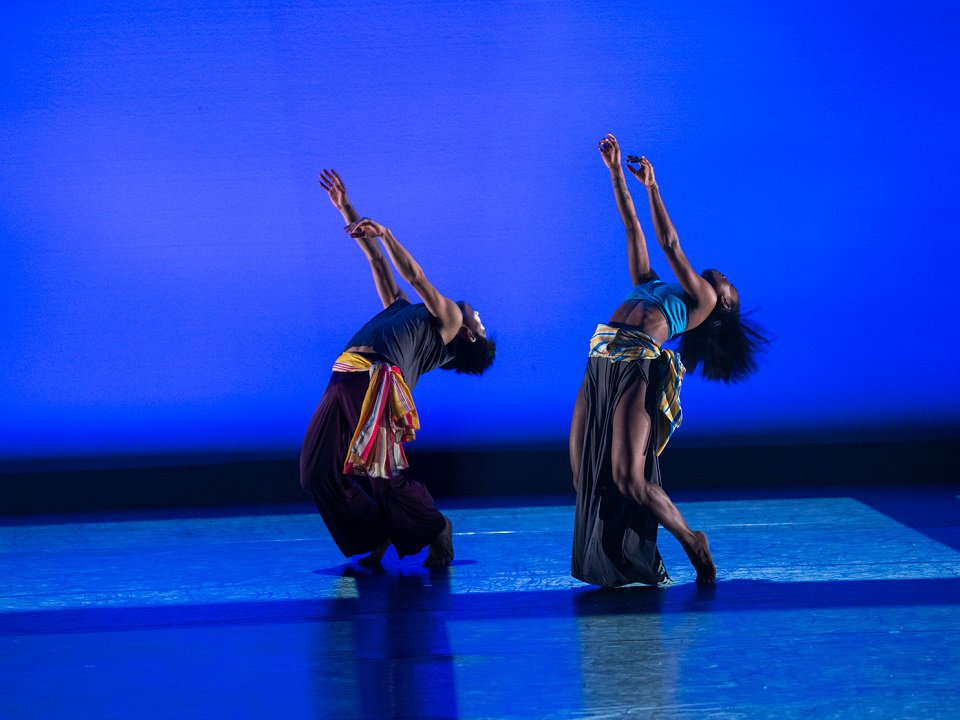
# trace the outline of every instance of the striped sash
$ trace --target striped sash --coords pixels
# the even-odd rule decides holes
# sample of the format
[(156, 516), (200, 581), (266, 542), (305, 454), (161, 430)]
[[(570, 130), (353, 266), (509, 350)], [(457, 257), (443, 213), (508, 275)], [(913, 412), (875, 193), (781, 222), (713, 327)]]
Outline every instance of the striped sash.
[(349, 451), (344, 466), (344, 473), (389, 479), (397, 476), (409, 466), (401, 443), (415, 439), (415, 432), (420, 427), (417, 411), (410, 392), (403, 378), (400, 368), (385, 362), (375, 362), (355, 353), (345, 352), (338, 357), (333, 366), (334, 372), (352, 372), (369, 371), (370, 382), (362, 404), (358, 425), (351, 441)]
[(661, 454), (670, 437), (682, 421), (682, 413), (680, 403), (680, 390), (685, 370), (678, 353), (663, 348), (652, 338), (641, 331), (616, 328), (600, 323), (590, 341), (589, 357), (605, 358), (611, 361), (627, 361), (663, 358), (660, 362), (665, 363), (665, 372), (663, 380), (658, 390), (658, 403), (659, 411), (657, 419), (659, 432), (657, 455)]

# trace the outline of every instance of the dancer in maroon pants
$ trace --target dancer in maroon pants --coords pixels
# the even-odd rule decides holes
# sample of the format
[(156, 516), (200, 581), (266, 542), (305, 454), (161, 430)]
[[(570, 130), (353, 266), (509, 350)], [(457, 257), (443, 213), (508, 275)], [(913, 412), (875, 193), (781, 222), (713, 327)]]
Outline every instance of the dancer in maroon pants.
[[(343, 181), (334, 170), (324, 170), (319, 183), (348, 224), (346, 229), (367, 256), (384, 310), (370, 320), (348, 342), (334, 364), (330, 382), (308, 426), (300, 458), (300, 485), (311, 495), (336, 544), (346, 557), (367, 552), (362, 564), (379, 563), (391, 543), (400, 557), (415, 554), (428, 545), (427, 566), (448, 566), (454, 557), (451, 522), (437, 510), (427, 487), (402, 475), (407, 465), (402, 443), (413, 438), (420, 425), (410, 392), (422, 375), (436, 367), (479, 376), (492, 364), (497, 350), (476, 312), (468, 304), (445, 297), (430, 283), (421, 267), (386, 227), (368, 218), (360, 218), (349, 201)], [(423, 303), (412, 304), (398, 284), (386, 256), (401, 276), (411, 285)]]

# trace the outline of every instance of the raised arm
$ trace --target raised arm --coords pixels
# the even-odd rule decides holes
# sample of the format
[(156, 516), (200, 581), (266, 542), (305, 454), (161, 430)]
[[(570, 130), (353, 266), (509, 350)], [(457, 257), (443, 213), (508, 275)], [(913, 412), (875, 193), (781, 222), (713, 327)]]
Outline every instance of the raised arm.
[(632, 174), (644, 184), (647, 189), (654, 228), (659, 244), (662, 248), (673, 271), (684, 290), (693, 299), (693, 307), (689, 310), (688, 327), (692, 328), (700, 324), (713, 310), (716, 304), (717, 298), (714, 288), (694, 270), (681, 248), (677, 232), (669, 217), (660, 194), (651, 163), (644, 157), (629, 156), (627, 161), (639, 164), (637, 168), (627, 165)]
[(629, 268), (632, 282), (635, 285), (650, 279), (652, 275), (646, 243), (626, 181), (621, 162), (621, 154), (618, 142), (614, 136), (608, 133), (598, 144), (602, 159), (610, 172), (617, 207), (626, 232)]
[[(375, 237), (354, 237), (369, 262), (378, 294), (385, 308), (398, 299), (406, 299), (406, 294), (399, 286), (388, 262)], [(344, 183), (335, 170), (323, 170), (319, 177), (319, 184), (327, 193), (333, 205), (341, 214), (345, 223), (350, 226), (361, 218), (349, 201)]]
[(440, 320), (440, 333), (444, 344), (451, 342), (456, 336), (463, 323), (463, 315), (458, 305), (452, 300), (442, 295), (427, 278), (422, 268), (413, 257), (397, 240), (390, 230), (382, 225), (366, 217), (348, 226), (347, 231), (352, 237), (374, 239), (379, 236), (382, 240), (384, 248), (401, 277), (412, 286), (430, 313)]

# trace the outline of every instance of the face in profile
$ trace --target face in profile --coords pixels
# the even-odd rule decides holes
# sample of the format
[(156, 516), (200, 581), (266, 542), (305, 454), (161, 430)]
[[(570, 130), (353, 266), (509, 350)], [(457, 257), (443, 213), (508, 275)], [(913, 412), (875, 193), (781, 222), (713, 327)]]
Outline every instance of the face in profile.
[(463, 303), (463, 325), (459, 332), (472, 342), (479, 338), (486, 338), (486, 330), (481, 320), (479, 312), (475, 310), (469, 303)]
[(715, 289), (717, 296), (717, 307), (723, 312), (736, 312), (739, 308), (739, 294), (736, 288), (719, 270), (713, 269), (707, 269), (700, 275)]
[(461, 374), (482, 375), (492, 364), (496, 356), (496, 344), (493, 338), (488, 336), (479, 314), (473, 307), (463, 301), (457, 303), (462, 312), (463, 319), (454, 344), (455, 357), (443, 366), (444, 369), (452, 369)]

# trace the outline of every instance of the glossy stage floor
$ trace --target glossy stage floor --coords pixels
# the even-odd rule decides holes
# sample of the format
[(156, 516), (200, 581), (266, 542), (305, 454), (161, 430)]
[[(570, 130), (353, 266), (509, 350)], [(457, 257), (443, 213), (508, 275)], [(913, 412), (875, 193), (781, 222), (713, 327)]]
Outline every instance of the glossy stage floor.
[(714, 590), (699, 589), (678, 545), (664, 532), (660, 542), (674, 585), (597, 591), (568, 576), (572, 510), (569, 497), (552, 501), (445, 505), (454, 523), (457, 559), (449, 571), (427, 572), (414, 557), (400, 561), (390, 552), (381, 571), (370, 571), (340, 557), (318, 518), (304, 506), (213, 513), (9, 518), (1, 526), (0, 718), (766, 718), (957, 718), (960, 714), (960, 487), (831, 491), (804, 497), (774, 494), (681, 496), (681, 507), (693, 526), (708, 529), (721, 577)]

